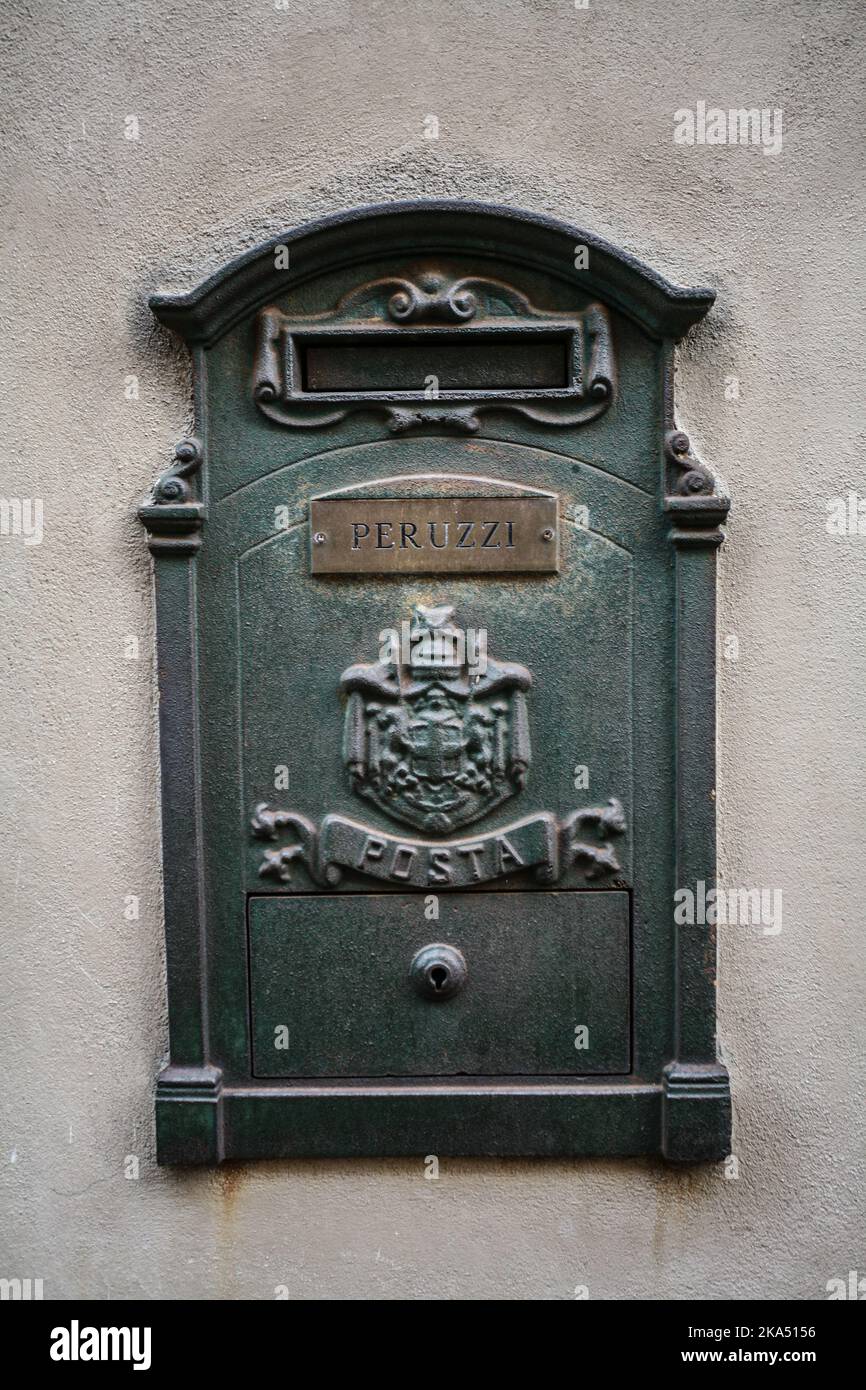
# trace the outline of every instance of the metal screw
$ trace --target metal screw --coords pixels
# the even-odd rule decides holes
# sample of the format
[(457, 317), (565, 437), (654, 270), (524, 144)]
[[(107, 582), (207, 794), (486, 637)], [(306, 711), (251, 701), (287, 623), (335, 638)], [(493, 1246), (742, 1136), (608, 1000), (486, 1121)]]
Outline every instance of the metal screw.
[(326, 540), (326, 534), (320, 531), (313, 534), (313, 540), (314, 544), (319, 545), (324, 544)]
[(554, 538), (555, 532), (553, 528), (546, 528), (542, 531), (541, 536), (542, 540), (549, 542)]

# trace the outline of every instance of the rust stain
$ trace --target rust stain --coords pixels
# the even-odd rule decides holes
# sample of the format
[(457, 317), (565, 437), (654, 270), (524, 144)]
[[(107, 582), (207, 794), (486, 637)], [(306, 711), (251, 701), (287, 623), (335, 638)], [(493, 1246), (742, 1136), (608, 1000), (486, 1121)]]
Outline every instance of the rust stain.
[(658, 1264), (666, 1259), (668, 1233), (673, 1230), (677, 1231), (693, 1217), (693, 1209), (696, 1198), (696, 1186), (695, 1175), (685, 1170), (671, 1169), (662, 1164), (657, 1164), (654, 1169), (656, 1178), (655, 1191), (655, 1211), (652, 1247), (655, 1260)]
[(228, 1209), (232, 1210), (235, 1204), (237, 1196), (243, 1186), (248, 1175), (247, 1165), (240, 1163), (229, 1163), (220, 1165), (214, 1176), (215, 1187)]
[(238, 1196), (250, 1174), (249, 1165), (242, 1163), (227, 1163), (219, 1166), (213, 1174), (213, 1192), (222, 1199), (217, 1211), (215, 1256), (216, 1274), (220, 1297), (225, 1300), (238, 1298), (236, 1283), (236, 1252), (237, 1246), (236, 1217)]

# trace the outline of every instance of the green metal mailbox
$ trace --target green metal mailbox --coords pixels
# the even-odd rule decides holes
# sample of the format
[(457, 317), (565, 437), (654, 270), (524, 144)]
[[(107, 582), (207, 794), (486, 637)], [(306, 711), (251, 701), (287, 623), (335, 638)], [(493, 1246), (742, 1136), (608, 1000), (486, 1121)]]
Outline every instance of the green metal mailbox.
[(716, 1050), (714, 927), (674, 924), (674, 890), (715, 880), (715, 554), (729, 502), (674, 422), (674, 345), (713, 303), (711, 291), (678, 289), (599, 239), (543, 217), (466, 203), (426, 202), (360, 209), (291, 232), (243, 256), (190, 294), (153, 297), (152, 310), (193, 349), (196, 425), (141, 510), (156, 568), (170, 1061), (158, 1079), (157, 1125), (160, 1162), (191, 1163), (297, 1155), (662, 1154), (673, 1160), (717, 1159), (728, 1153), (730, 1089)]

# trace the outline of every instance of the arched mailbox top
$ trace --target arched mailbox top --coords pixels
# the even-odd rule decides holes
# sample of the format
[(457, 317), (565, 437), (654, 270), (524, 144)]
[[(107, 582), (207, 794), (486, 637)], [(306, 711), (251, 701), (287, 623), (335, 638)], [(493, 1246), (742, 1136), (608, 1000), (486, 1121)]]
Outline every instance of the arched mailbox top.
[[(452, 200), (425, 200), (359, 207), (280, 233), (228, 263), (191, 291), (178, 294), (155, 293), (149, 303), (157, 318), (192, 344), (211, 345), (247, 315), (274, 298), (318, 275), (367, 259), (372, 252), (379, 257), (461, 254), (512, 262), (572, 281), (582, 292), (629, 317), (653, 339), (677, 341), (708, 312), (716, 297), (712, 288), (676, 286), (641, 261), (590, 232), (548, 216), (500, 206)], [(289, 268), (280, 260), (279, 248), (286, 248)]]

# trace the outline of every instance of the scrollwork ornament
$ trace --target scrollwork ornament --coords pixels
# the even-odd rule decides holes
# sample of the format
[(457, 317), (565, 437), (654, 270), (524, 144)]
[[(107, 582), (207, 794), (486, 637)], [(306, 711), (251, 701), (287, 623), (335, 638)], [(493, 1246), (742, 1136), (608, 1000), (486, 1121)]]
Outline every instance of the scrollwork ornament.
[(448, 285), (442, 277), (434, 273), (428, 273), (421, 276), (417, 285), (409, 281), (403, 282), (401, 287), (388, 300), (387, 313), (394, 322), (403, 323), (425, 320), (464, 322), (474, 317), (478, 307), (478, 299), (466, 286), (465, 281), (458, 281)]
[(193, 475), (201, 468), (203, 457), (201, 442), (193, 437), (187, 437), (178, 442), (174, 449), (175, 462), (158, 480), (153, 489), (153, 499), (156, 504), (169, 504), (173, 505), (190, 501), (192, 497), (192, 489), (188, 480)]
[(708, 495), (714, 493), (714, 480), (710, 470), (691, 453), (691, 445), (688, 435), (681, 430), (668, 431), (665, 440), (665, 456), (679, 471), (674, 490), (679, 496), (693, 496)]

